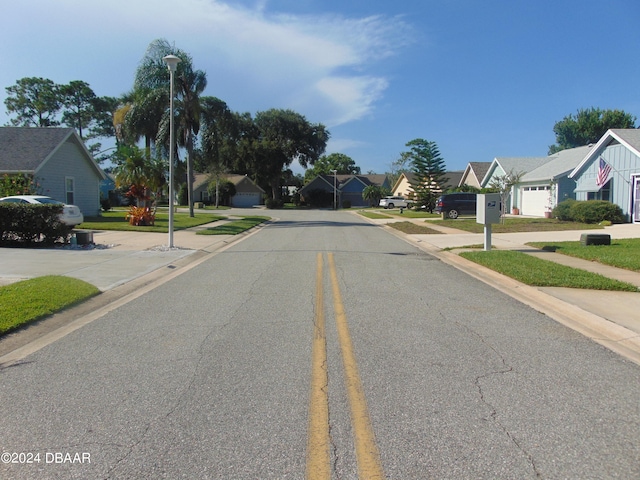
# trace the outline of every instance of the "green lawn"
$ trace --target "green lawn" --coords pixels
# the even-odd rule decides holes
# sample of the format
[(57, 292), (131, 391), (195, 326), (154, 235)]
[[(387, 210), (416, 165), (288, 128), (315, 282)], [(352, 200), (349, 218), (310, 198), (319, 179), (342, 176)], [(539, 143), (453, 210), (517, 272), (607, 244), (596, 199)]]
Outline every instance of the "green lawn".
[[(96, 230), (109, 230), (168, 233), (168, 211), (159, 211), (156, 216), (155, 225), (151, 226), (134, 226), (129, 224), (126, 218), (127, 210), (111, 210), (113, 211), (103, 212), (100, 217), (86, 217), (85, 221), (77, 227), (81, 229)], [(188, 213), (174, 213), (174, 230), (180, 230), (213, 222), (220, 220), (226, 219), (226, 217), (210, 213), (196, 213), (194, 217), (190, 217)]]
[(359, 209), (358, 214), (367, 218), (374, 219), (389, 219), (394, 217), (391, 217), (391, 216), (377, 212), (368, 210), (360, 210)]
[(245, 217), (241, 219), (232, 221), (221, 225), (212, 227), (196, 232), (199, 235), (235, 235), (243, 232), (270, 219), (270, 217), (260, 216), (251, 216), (249, 217)]
[(597, 262), (619, 268), (640, 272), (640, 239), (621, 239), (612, 241), (611, 245), (593, 245), (585, 246), (581, 245), (579, 241), (561, 242), (531, 242), (526, 244), (540, 249), (551, 250), (563, 254)]
[(537, 258), (518, 251), (507, 251), (494, 250), (488, 251), (461, 252), (460, 256), (531, 286), (552, 287), (563, 287), (587, 289), (637, 292), (638, 288), (630, 284), (607, 278), (601, 275), (590, 272), (561, 265), (554, 262)]
[(78, 279), (62, 276), (45, 276), (14, 283), (0, 287), (0, 306), (0, 335), (6, 333), (30, 322), (34, 321), (80, 302), (100, 293), (96, 287)]
[[(564, 222), (556, 219), (536, 218), (505, 218), (504, 224), (492, 224), (492, 233), (538, 232), (544, 231), (583, 230), (588, 229), (601, 229), (605, 228), (596, 224), (587, 224), (575, 222)], [(448, 227), (462, 230), (473, 233), (482, 233), (485, 225), (477, 223), (475, 219), (442, 220), (442, 225)]]
[(407, 221), (402, 222), (398, 222), (392, 223), (387, 224), (387, 226), (394, 228), (404, 233), (409, 234), (439, 234), (443, 232), (441, 232), (426, 226), (419, 225), (415, 223)]
[(422, 210), (418, 210), (404, 209), (402, 214), (399, 209), (390, 209), (388, 210), (384, 210), (384, 213), (388, 213), (390, 215), (399, 216), (397, 217), (414, 218), (438, 219), (442, 216), (434, 213), (432, 214), (426, 211)]

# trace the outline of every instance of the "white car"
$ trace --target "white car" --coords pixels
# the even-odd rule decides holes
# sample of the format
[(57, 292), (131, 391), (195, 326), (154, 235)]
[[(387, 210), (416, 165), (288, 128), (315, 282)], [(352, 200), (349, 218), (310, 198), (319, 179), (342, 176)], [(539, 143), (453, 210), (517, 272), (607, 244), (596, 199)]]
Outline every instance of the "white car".
[(404, 197), (400, 196), (388, 196), (381, 199), (379, 203), (379, 207), (384, 207), (385, 209), (392, 208), (410, 208), (412, 204), (405, 199)]
[(84, 221), (83, 215), (78, 206), (65, 204), (50, 197), (37, 195), (21, 195), (17, 196), (11, 196), (0, 198), (0, 202), (5, 203), (32, 204), (58, 204), (63, 205), (63, 211), (59, 219), (65, 224), (71, 227), (78, 225)]

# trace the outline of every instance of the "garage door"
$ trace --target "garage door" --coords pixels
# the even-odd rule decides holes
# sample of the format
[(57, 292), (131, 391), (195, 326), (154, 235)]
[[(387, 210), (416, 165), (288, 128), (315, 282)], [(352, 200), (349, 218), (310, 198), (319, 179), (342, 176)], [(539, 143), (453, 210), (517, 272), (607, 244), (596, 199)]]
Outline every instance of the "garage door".
[(255, 205), (259, 205), (261, 197), (260, 193), (238, 192), (232, 198), (232, 206), (239, 208), (245, 208), (252, 207)]
[(548, 186), (539, 186), (523, 187), (521, 200), (521, 214), (531, 216), (544, 217), (545, 211), (549, 201), (550, 187)]

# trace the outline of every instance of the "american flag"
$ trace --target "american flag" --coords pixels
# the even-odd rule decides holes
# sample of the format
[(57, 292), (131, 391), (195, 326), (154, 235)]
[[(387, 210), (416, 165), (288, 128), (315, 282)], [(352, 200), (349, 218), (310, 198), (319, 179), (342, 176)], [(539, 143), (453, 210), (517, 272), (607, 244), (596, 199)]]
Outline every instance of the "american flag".
[(596, 183), (598, 187), (603, 187), (606, 182), (611, 171), (611, 167), (601, 156), (599, 159), (599, 167), (596, 178)]

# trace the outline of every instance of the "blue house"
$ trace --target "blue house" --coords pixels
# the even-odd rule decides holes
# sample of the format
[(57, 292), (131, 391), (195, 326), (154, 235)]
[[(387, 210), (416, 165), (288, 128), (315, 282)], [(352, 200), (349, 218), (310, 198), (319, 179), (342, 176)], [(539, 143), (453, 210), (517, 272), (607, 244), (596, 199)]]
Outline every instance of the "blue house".
[(628, 221), (635, 223), (640, 223), (640, 129), (609, 129), (579, 164), (568, 176), (576, 181), (576, 200), (606, 200), (616, 204), (621, 208)]
[(335, 196), (338, 206), (349, 204), (354, 207), (360, 207), (369, 206), (368, 200), (363, 200), (362, 195), (363, 191), (367, 186), (374, 185), (390, 189), (390, 184), (387, 176), (383, 174), (374, 174), (360, 175), (346, 174), (330, 175), (322, 174), (315, 178), (301, 189), (299, 193), (303, 199), (308, 195), (316, 191), (322, 191)]
[(544, 217), (546, 212), (550, 212), (561, 201), (576, 198), (575, 190), (576, 182), (568, 176), (590, 151), (592, 146), (585, 146), (563, 150), (548, 157), (549, 161), (528, 172), (521, 177), (519, 182), (514, 188), (514, 198), (513, 207), (519, 208), (520, 215)]
[(106, 177), (73, 128), (0, 127), (0, 175), (26, 174), (32, 176), (38, 184), (38, 194), (46, 195), (65, 203), (77, 205), (85, 216), (100, 215), (100, 184)]

